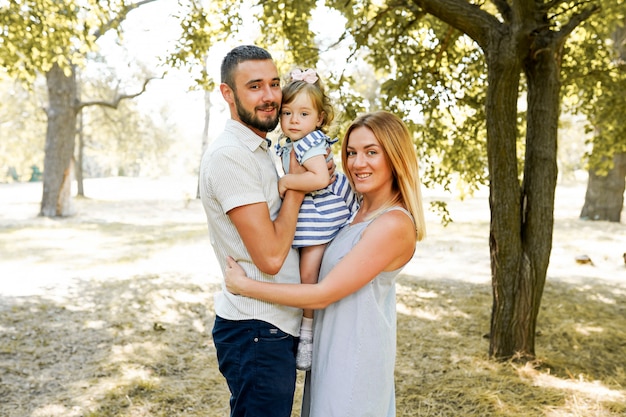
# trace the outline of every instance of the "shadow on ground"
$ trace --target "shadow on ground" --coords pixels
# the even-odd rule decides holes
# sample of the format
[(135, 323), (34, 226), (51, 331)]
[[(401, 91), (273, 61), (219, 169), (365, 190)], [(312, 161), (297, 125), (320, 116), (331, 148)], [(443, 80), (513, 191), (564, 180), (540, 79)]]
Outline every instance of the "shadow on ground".
[[(171, 275), (145, 275), (120, 280), (83, 282), (64, 300), (46, 296), (0, 297), (1, 314), (0, 325), (0, 414), (7, 417), (74, 416), (226, 416), (228, 412), (227, 386), (218, 371), (210, 331), (213, 322), (212, 295), (217, 285), (199, 286), (190, 277)], [(412, 276), (402, 275), (398, 285), (398, 310), (397, 407), (399, 416), (617, 416), (626, 413), (624, 356), (626, 352), (625, 291), (603, 285), (580, 286), (564, 283), (547, 284), (538, 328), (537, 348), (539, 359), (536, 364), (495, 363), (487, 359), (491, 294), (484, 285), (453, 281), (421, 281)], [(299, 405), (302, 382), (300, 378), (295, 403)]]

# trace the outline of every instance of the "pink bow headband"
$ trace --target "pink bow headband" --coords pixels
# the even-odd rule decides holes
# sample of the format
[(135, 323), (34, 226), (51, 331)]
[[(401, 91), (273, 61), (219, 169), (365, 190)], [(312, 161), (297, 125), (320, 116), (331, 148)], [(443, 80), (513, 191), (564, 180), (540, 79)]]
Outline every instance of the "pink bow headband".
[(295, 70), (290, 73), (292, 81), (293, 80), (303, 81), (311, 84), (315, 83), (318, 79), (316, 72), (312, 69), (308, 69), (303, 72), (300, 68)]

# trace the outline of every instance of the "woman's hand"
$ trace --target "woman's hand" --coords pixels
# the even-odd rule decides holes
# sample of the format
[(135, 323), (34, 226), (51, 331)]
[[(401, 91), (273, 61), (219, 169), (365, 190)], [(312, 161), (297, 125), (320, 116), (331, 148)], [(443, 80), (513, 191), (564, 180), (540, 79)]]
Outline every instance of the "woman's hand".
[(247, 280), (249, 280), (243, 268), (229, 255), (227, 258), (227, 264), (225, 272), (225, 284), (228, 291), (233, 294), (237, 295), (241, 294)]

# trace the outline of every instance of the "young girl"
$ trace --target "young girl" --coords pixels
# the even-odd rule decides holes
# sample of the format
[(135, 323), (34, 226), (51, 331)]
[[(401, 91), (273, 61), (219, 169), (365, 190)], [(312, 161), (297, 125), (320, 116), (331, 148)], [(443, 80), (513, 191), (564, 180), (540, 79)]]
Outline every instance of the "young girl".
[[(342, 174), (336, 174), (336, 180), (329, 185), (330, 181), (326, 158), (327, 148), (338, 139), (332, 140), (324, 133), (333, 120), (334, 114), (331, 104), (315, 71), (311, 69), (303, 71), (298, 69), (291, 72), (289, 81), (283, 89), (280, 122), (283, 135), (276, 147), (286, 173), (279, 181), (279, 191), (282, 197), (288, 189), (307, 192), (299, 213), (293, 246), (300, 249), (300, 271), (302, 283), (314, 284), (317, 282), (321, 261), (327, 243), (332, 240), (356, 210), (356, 200), (347, 178)], [(313, 309), (304, 309), (296, 362), (297, 369), (310, 370), (312, 359), (312, 329)], [(301, 174), (289, 174), (289, 154), (294, 148), (297, 161), (308, 170)]]

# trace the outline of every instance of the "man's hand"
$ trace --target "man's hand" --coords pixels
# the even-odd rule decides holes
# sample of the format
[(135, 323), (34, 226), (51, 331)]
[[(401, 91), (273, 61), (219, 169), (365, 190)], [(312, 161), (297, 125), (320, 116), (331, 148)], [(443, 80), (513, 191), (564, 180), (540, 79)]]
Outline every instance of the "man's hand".
[(326, 159), (327, 165), (329, 173), (329, 185), (333, 183), (336, 179), (335, 173), (336, 167), (334, 160), (331, 155), (331, 151), (330, 147), (327, 148)]

